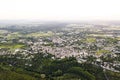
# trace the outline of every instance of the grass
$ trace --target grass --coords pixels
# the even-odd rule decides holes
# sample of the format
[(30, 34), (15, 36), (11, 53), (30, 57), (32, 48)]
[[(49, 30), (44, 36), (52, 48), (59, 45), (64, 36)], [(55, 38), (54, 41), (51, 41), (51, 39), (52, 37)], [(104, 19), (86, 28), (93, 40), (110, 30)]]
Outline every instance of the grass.
[(28, 34), (27, 37), (44, 37), (53, 36), (55, 34), (53, 32), (49, 31), (47, 32), (39, 32)]
[(8, 40), (12, 39), (16, 39), (20, 37), (20, 36), (24, 36), (18, 32), (13, 32), (15, 33), (11, 33), (6, 36), (5, 36)]
[(24, 35), (18, 32), (16, 32), (10, 33), (5, 36), (3, 35), (3, 31), (0, 32), (0, 37), (2, 38), (6, 38), (7, 40), (18, 39), (20, 37), (37, 37), (35, 38), (40, 37), (46, 37), (53, 36), (55, 34), (51, 31), (45, 32), (38, 32), (27, 34)]
[(120, 40), (120, 37), (117, 37), (117, 40)]
[(6, 30), (0, 30), (0, 34), (3, 34), (9, 32)]
[(24, 44), (12, 43), (0, 43), (0, 48), (7, 48), (11, 50), (14, 50), (20, 48), (24, 48), (26, 46)]
[(98, 37), (111, 37), (113, 35), (103, 34), (89, 34), (89, 36)]
[(98, 55), (102, 54), (111, 53), (109, 50), (97, 50), (96, 53)]
[(88, 38), (87, 37), (86, 42), (91, 43), (96, 42), (96, 39), (94, 38)]

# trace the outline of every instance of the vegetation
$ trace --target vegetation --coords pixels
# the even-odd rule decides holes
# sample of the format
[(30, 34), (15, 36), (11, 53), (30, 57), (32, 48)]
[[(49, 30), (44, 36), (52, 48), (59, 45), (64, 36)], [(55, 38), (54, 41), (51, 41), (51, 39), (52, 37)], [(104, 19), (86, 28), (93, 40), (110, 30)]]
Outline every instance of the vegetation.
[(23, 74), (15, 72), (16, 71), (6, 70), (0, 67), (0, 80), (37, 80), (33, 77), (32, 77), (29, 75), (23, 73)]
[(49, 31), (47, 32), (39, 32), (28, 34), (27, 37), (45, 37), (54, 35), (53, 32)]
[(99, 50), (95, 53), (98, 55), (102, 54), (111, 53), (109, 50)]
[(0, 43), (0, 48), (6, 48), (12, 50), (14, 50), (20, 48), (24, 48), (26, 46), (24, 44), (16, 43)]
[[(104, 77), (103, 69), (101, 67), (94, 65), (89, 62), (83, 63), (78, 63), (76, 59), (77, 58), (72, 57), (61, 59), (53, 59), (54, 56), (51, 55), (46, 53), (39, 53), (35, 54), (32, 54), (25, 57), (23, 54), (14, 54), (1, 55), (0, 58), (0, 80), (41, 80), (39, 79), (48, 80), (64, 80), (68, 79), (73, 80), (80, 80), (78, 79), (85, 80), (105, 80), (105, 75)], [(112, 74), (112, 78), (109, 80), (118, 80), (120, 76), (120, 75), (111, 71), (107, 71), (108, 76), (111, 76)], [(33, 56), (33, 58), (27, 59), (27, 57), (31, 57), (29, 56)]]
[[(102, 26), (98, 25), (90, 25), (94, 27), (91, 28), (87, 26), (89, 25), (81, 25), (81, 24), (75, 27), (74, 26), (65, 27), (70, 24), (68, 23), (63, 24), (59, 23), (60, 24), (56, 23), (38, 24), (37, 25), (30, 23), (30, 25), (23, 24), (1, 26), (0, 29), (0, 80), (119, 80), (120, 78), (120, 72), (119, 74), (120, 68), (120, 39), (119, 34), (120, 30), (116, 30), (108, 29), (111, 27), (104, 26), (105, 28), (104, 30), (103, 25)], [(96, 26), (101, 26), (99, 27)]]
[(94, 38), (87, 38), (86, 41), (87, 43), (91, 43), (96, 42), (96, 39)]

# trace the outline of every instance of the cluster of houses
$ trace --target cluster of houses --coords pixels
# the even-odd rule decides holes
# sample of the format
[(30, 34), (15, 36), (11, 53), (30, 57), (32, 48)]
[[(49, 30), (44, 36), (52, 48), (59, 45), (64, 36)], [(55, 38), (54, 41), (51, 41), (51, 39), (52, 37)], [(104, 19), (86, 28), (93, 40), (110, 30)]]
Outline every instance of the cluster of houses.
[[(0, 49), (0, 55), (12, 53), (15, 54), (20, 53), (25, 55), (26, 57), (27, 55), (28, 54), (35, 54), (40, 52), (45, 53), (49, 53), (53, 55), (57, 58), (62, 58), (74, 56), (78, 61), (78, 62), (82, 63), (80, 62), (84, 62), (88, 61), (85, 59), (89, 56), (94, 56), (96, 59), (97, 57), (96, 62), (100, 63), (101, 64), (93, 63), (100, 66), (106, 69), (118, 72), (118, 70), (116, 70), (112, 67), (117, 66), (119, 66), (120, 68), (120, 62), (110, 63), (112, 62), (101, 62), (103, 61), (99, 58), (102, 56), (104, 56), (105, 55), (101, 53), (100, 55), (96, 55), (96, 51), (100, 49), (109, 50), (111, 53), (111, 57), (116, 57), (120, 56), (120, 49), (115, 47), (116, 46), (120, 46), (120, 41), (119, 41), (115, 44), (117, 45), (111, 44), (110, 43), (109, 46), (105, 46), (109, 43), (106, 43), (104, 38), (96, 38), (96, 42), (92, 43), (86, 42), (84, 40), (87, 36), (84, 36), (84, 33), (78, 31), (76, 32), (67, 31), (67, 34), (65, 31), (65, 33), (63, 32), (61, 37), (61, 35), (57, 36), (57, 35), (50, 37), (43, 37), (35, 38), (35, 41), (33, 41), (29, 39), (25, 38), (26, 39), (20, 39), (16, 42), (21, 43), (25, 43), (23, 44), (27, 45), (27, 48), (23, 49), (17, 49), (13, 52), (8, 51), (10, 50), (5, 50), (1, 48)], [(5, 43), (6, 41), (2, 39), (2, 43), (3, 42)], [(32, 55), (31, 57), (27, 57), (29, 59), (33, 57)], [(68, 27), (72, 26), (70, 25), (66, 26)], [(79, 27), (79, 25), (76, 25), (76, 27)], [(82, 38), (83, 40), (83, 42), (81, 42), (81, 40)], [(74, 23), (73, 26), (75, 26)], [(90, 26), (92, 25), (87, 25)]]

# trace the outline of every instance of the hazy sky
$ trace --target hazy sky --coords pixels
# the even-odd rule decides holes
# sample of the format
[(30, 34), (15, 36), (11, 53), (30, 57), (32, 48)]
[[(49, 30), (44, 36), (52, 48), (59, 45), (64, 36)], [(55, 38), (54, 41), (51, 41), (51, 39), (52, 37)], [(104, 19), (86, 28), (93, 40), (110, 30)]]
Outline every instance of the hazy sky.
[(120, 0), (0, 0), (0, 19), (19, 19), (31, 19), (48, 20), (120, 20)]

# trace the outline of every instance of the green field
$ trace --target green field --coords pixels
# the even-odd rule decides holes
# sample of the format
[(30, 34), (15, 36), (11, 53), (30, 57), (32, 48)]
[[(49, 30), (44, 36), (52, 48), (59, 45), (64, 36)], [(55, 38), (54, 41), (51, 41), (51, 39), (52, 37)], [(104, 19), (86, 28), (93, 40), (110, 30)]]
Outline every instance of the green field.
[(96, 42), (96, 39), (94, 38), (87, 38), (86, 41), (88, 43), (92, 43)]
[(98, 55), (102, 54), (111, 53), (109, 50), (97, 50), (96, 53)]
[(0, 48), (6, 48), (12, 50), (19, 49), (20, 48), (24, 48), (25, 46), (26, 45), (22, 44), (14, 43), (16, 44), (12, 43), (0, 43)]
[(26, 36), (28, 37), (44, 37), (53, 36), (55, 34), (53, 32), (49, 31), (47, 32), (41, 32), (31, 33)]

